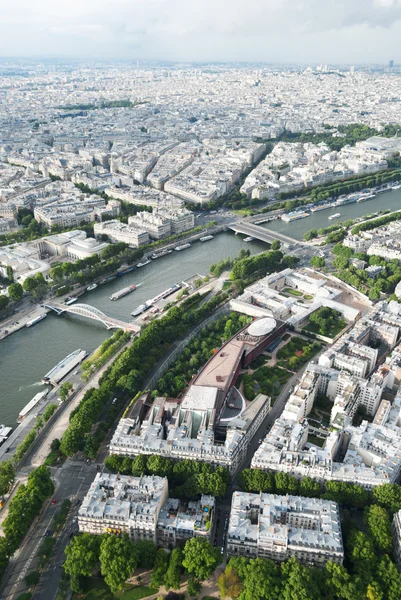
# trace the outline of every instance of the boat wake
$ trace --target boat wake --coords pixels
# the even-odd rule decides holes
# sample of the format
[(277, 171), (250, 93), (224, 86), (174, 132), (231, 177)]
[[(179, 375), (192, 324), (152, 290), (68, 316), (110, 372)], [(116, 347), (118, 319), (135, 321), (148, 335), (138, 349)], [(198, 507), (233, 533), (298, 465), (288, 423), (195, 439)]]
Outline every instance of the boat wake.
[(24, 390), (24, 389), (28, 389), (34, 387), (43, 386), (43, 383), (40, 381), (36, 382), (35, 382), (29, 385), (20, 386), (18, 391), (20, 392)]

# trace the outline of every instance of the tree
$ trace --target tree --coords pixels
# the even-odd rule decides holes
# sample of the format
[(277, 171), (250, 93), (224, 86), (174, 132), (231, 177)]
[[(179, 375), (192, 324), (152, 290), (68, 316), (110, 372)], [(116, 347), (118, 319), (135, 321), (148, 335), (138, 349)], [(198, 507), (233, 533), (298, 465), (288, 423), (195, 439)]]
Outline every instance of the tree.
[(222, 599), (226, 598), (227, 596), (234, 599), (238, 598), (239, 594), (241, 593), (242, 587), (242, 583), (240, 579), (237, 571), (232, 565), (228, 564), (225, 570), (219, 578), (218, 581), (218, 585), (220, 593)]
[(207, 540), (203, 538), (196, 537), (188, 540), (186, 543), (183, 551), (184, 559), (182, 564), (187, 570), (191, 574), (200, 581), (208, 579), (219, 563), (220, 556), (218, 550), (211, 545)]
[(377, 549), (382, 552), (388, 553), (392, 553), (392, 531), (390, 519), (387, 510), (377, 505), (373, 505), (365, 509), (364, 518), (369, 533)]
[(149, 569), (153, 569), (155, 562), (157, 549), (155, 545), (152, 541), (148, 540), (139, 540), (136, 545), (138, 553), (138, 566), (142, 568)]
[(140, 476), (147, 473), (147, 461), (148, 457), (145, 455), (138, 455), (133, 459), (132, 464), (132, 475), (136, 476)]
[(369, 600), (383, 600), (384, 596), (379, 584), (374, 581), (369, 584), (368, 585), (366, 593), (366, 599)]
[(61, 265), (58, 265), (50, 269), (50, 277), (55, 281), (60, 281), (63, 279), (64, 275), (63, 269)]
[(169, 557), (167, 553), (164, 549), (161, 548), (157, 550), (156, 557), (153, 570), (150, 577), (150, 585), (155, 588), (159, 588), (164, 582), (164, 578), (168, 568), (169, 562)]
[(12, 283), (8, 288), (8, 292), (9, 296), (12, 300), (17, 301), (21, 300), (23, 296), (23, 288), (20, 283)]
[(348, 540), (348, 548), (350, 559), (354, 564), (356, 569), (361, 571), (366, 570), (371, 570), (375, 562), (375, 552), (372, 540), (362, 531), (352, 530)]
[(311, 266), (315, 267), (316, 268), (323, 268), (325, 265), (325, 261), (323, 257), (317, 256), (313, 256), (310, 261)]
[(4, 310), (8, 305), (10, 300), (9, 299), (5, 294), (0, 294), (0, 311)]
[(180, 548), (174, 548), (171, 553), (169, 566), (166, 572), (164, 580), (164, 584), (167, 590), (171, 588), (178, 590), (180, 588), (182, 565), (182, 552)]
[(280, 250), (281, 246), (281, 244), (279, 240), (274, 240), (271, 245), (271, 250), (275, 251), (276, 250)]
[(321, 493), (321, 485), (317, 481), (312, 479), (308, 477), (303, 477), (299, 485), (299, 491), (300, 495), (308, 497), (319, 497)]
[(166, 459), (158, 455), (150, 455), (147, 461), (147, 469), (150, 474), (153, 474), (158, 476), (165, 477), (169, 475), (171, 470), (171, 463)]
[(190, 576), (188, 580), (187, 587), (187, 591), (188, 595), (192, 596), (196, 596), (200, 593), (201, 589), (201, 585), (199, 581), (194, 577)]
[(65, 550), (66, 559), (64, 565), (64, 571), (71, 576), (78, 576), (80, 575), (89, 577), (91, 576), (99, 561), (101, 538), (97, 536), (87, 533), (83, 533), (82, 535), (74, 537)]
[(294, 494), (298, 493), (298, 484), (299, 486), (298, 480), (294, 477), (283, 472), (276, 472), (274, 475), (275, 484), (276, 492), (279, 494)]
[(13, 270), (11, 266), (7, 266), (6, 270), (7, 278), (10, 283), (13, 283), (14, 281), (14, 274)]
[(15, 469), (11, 460), (0, 463), (0, 495), (2, 496), (6, 494), (10, 489), (15, 479)]
[(108, 535), (103, 538), (100, 547), (100, 560), (101, 572), (104, 577), (105, 581), (113, 593), (121, 590), (126, 580), (130, 577), (137, 566), (138, 562), (138, 554), (136, 546), (132, 543), (127, 534), (120, 537), (113, 535)]
[(245, 576), (243, 580), (243, 589), (240, 596), (241, 600), (264, 600), (267, 598), (270, 600), (281, 600), (280, 587), (280, 580), (277, 567), (272, 560), (256, 558), (249, 561), (246, 567)]
[(303, 235), (305, 241), (310, 241), (310, 240), (315, 238), (318, 237), (318, 232), (316, 229), (312, 229), (306, 232), (305, 231), (304, 237)]
[(60, 386), (59, 393), (61, 400), (64, 401), (67, 399), (73, 389), (73, 385), (71, 382), (67, 381)]
[(6, 538), (2, 536), (0, 536), (0, 580), (4, 572), (7, 567), (9, 560), (9, 552), (8, 543)]
[(382, 484), (382, 485), (375, 487), (372, 492), (374, 502), (387, 509), (392, 513), (396, 512), (401, 509), (401, 486), (396, 484)]
[(354, 600), (357, 595), (355, 587), (356, 587), (352, 580), (350, 575), (344, 566), (330, 561), (326, 565), (326, 576), (324, 586), (327, 592), (329, 598), (344, 598), (344, 600)]
[(296, 599), (309, 600), (320, 600), (321, 595), (315, 583), (312, 578), (311, 573), (305, 566), (301, 565), (295, 557), (285, 562), (282, 566), (282, 576), (284, 581), (281, 599), (284, 600), (292, 600)]
[(376, 576), (381, 588), (384, 592), (384, 596), (385, 600), (399, 600), (399, 592), (401, 588), (401, 576), (395, 564), (391, 560), (388, 555), (384, 555), (380, 560), (376, 568)]
[(23, 284), (23, 287), (24, 291), (31, 292), (38, 286), (38, 282), (37, 281), (34, 277), (30, 277), (26, 278)]

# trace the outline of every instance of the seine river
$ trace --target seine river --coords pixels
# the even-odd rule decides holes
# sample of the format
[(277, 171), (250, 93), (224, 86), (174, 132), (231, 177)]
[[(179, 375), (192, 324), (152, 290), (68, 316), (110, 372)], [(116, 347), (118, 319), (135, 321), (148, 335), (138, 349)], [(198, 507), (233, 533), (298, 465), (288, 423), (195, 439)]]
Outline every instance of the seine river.
[[(44, 374), (68, 354), (79, 347), (91, 353), (110, 333), (102, 325), (67, 315), (59, 317), (51, 313), (48, 318), (31, 328), (22, 330), (0, 342), (0, 422), (14, 427), (19, 412), (32, 397), (43, 388), (40, 381)], [(136, 307), (175, 283), (187, 279), (196, 274), (207, 275), (211, 264), (227, 257), (235, 257), (241, 248), (247, 248), (256, 253), (266, 249), (266, 244), (257, 241), (247, 244), (243, 242), (243, 236), (236, 236), (232, 233), (221, 233), (208, 243), (195, 242), (190, 249), (179, 252), (175, 252), (125, 276), (103, 285), (81, 297), (82, 302), (93, 305), (109, 315), (127, 321), (131, 319), (130, 313)], [(401, 208), (401, 190), (379, 194), (375, 199), (359, 204), (352, 204), (315, 213), (309, 217), (288, 224), (280, 220), (267, 223), (267, 228), (285, 233), (300, 240), (308, 229), (328, 226), (333, 223), (386, 209), (396, 210)], [(109, 300), (111, 294), (132, 283), (143, 283), (135, 292), (115, 302)], [(341, 218), (329, 222), (328, 216), (340, 211)]]
[[(266, 228), (288, 235), (296, 239), (302, 239), (305, 232), (311, 229), (317, 229), (329, 226), (349, 219), (353, 219), (376, 212), (387, 209), (393, 211), (401, 209), (401, 189), (378, 194), (375, 198), (361, 203), (354, 203), (312, 213), (309, 217), (288, 223), (280, 219), (265, 224)], [(329, 216), (339, 212), (341, 217), (331, 220), (328, 219)]]

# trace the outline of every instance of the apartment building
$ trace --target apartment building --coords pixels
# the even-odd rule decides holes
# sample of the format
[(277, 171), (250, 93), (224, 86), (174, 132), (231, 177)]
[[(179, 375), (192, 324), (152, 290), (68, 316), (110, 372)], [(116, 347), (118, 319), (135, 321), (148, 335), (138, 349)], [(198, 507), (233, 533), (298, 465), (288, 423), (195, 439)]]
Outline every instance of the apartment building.
[(93, 482), (78, 511), (78, 523), (79, 531), (99, 535), (110, 533), (119, 535), (127, 533), (132, 540), (149, 540), (164, 548), (171, 549), (193, 537), (209, 538), (214, 515), (215, 498), (211, 496), (202, 495), (199, 501), (184, 502), (168, 496), (168, 481), (166, 477), (146, 476), (137, 477), (98, 473)]
[(330, 501), (289, 495), (285, 496), (264, 493), (256, 494), (241, 492), (233, 492), (227, 537), (227, 552), (229, 556), (243, 556), (247, 558), (267, 558), (279, 562), (295, 556), (301, 563), (311, 566), (323, 566), (329, 561), (342, 564), (344, 553), (338, 504)]
[(111, 220), (94, 224), (94, 232), (96, 236), (105, 235), (113, 242), (124, 242), (133, 247), (139, 247), (149, 243), (149, 235), (146, 230), (122, 223), (116, 220)]

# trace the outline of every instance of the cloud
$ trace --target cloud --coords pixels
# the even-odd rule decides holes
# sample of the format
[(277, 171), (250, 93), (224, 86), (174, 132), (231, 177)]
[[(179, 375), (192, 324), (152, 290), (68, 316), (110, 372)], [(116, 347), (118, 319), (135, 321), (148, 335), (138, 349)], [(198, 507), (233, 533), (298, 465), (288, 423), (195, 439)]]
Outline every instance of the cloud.
[[(51, 0), (0, 0), (0, 54), (34, 54), (52, 51), (66, 54), (127, 55), (130, 49), (138, 50), (144, 56), (153, 56), (160, 51), (159, 57), (201, 59), (216, 49), (216, 58), (240, 60), (245, 52), (250, 59), (249, 48), (245, 48), (246, 43), (254, 42), (253, 59), (266, 59), (274, 49), (286, 42), (288, 55), (293, 55), (293, 60), (302, 60), (303, 50), (299, 43), (306, 46), (313, 41), (325, 44), (324, 36), (336, 32), (338, 40), (352, 30), (355, 34), (354, 44), (347, 40), (349, 54), (372, 52), (372, 42), (367, 49), (358, 47), (361, 41), (366, 44), (366, 32), (382, 36), (386, 30), (386, 40), (394, 40), (394, 50), (399, 47), (397, 30), (401, 20), (401, 0), (59, 0), (55, 2)], [(341, 53), (338, 48), (332, 47), (332, 55)]]

